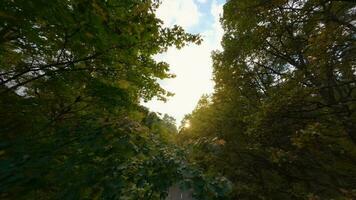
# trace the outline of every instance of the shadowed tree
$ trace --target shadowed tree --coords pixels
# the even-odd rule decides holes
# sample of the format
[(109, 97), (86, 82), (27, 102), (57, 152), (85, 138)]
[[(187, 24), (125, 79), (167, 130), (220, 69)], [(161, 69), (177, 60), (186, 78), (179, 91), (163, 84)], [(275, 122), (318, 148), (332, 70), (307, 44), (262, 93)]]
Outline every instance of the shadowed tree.
[(207, 170), (221, 172), (234, 183), (232, 199), (355, 199), (356, 167), (356, 116), (355, 111), (356, 107), (355, 46), (355, 3), (351, 1), (307, 0), (274, 0), (268, 1), (252, 0), (230, 0), (225, 6), (222, 21), (225, 32), (222, 43), (223, 51), (213, 53), (215, 90), (210, 103), (197, 108), (187, 119), (191, 126), (181, 132), (181, 141), (191, 147), (191, 159)]

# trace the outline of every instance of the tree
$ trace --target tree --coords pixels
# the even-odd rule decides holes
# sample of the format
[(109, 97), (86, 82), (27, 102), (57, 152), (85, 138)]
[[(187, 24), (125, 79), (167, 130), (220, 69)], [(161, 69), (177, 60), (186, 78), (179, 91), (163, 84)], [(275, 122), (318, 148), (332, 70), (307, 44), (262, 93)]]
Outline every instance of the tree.
[(190, 158), (208, 170), (222, 172), (233, 184), (232, 199), (355, 199), (356, 155), (355, 130), (356, 119), (355, 108), (355, 54), (354, 41), (355, 28), (353, 23), (355, 15), (354, 11), (355, 3), (349, 1), (309, 0), (277, 0), (269, 1), (231, 0), (224, 6), (224, 15), (221, 20), (225, 31), (222, 43), (224, 51), (213, 53), (215, 89), (210, 105), (204, 108), (197, 108), (188, 119), (192, 125), (181, 132), (182, 144), (194, 145)]
[[(156, 80), (173, 77), (168, 72), (168, 64), (155, 61), (152, 56), (165, 50), (173, 44), (179, 48), (190, 42), (200, 43), (199, 36), (186, 33), (178, 25), (170, 29), (162, 27), (154, 12), (158, 5), (159, 1), (113, 0), (104, 1), (94, 0), (45, 1), (41, 0), (0, 1), (0, 169), (0, 199), (158, 199), (163, 198), (169, 186), (179, 179), (178, 164), (181, 157), (167, 140), (161, 130), (155, 131), (145, 124), (145, 119), (149, 114), (139, 103), (141, 99), (148, 100), (155, 96), (162, 100), (169, 94), (159, 86)], [(171, 127), (166, 127), (167, 132), (172, 131)], [(160, 124), (166, 124), (159, 119)]]

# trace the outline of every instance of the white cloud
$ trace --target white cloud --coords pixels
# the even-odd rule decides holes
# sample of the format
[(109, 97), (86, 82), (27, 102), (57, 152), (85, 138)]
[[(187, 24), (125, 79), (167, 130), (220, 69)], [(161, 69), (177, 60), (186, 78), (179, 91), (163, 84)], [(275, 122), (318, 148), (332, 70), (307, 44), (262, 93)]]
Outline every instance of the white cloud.
[(213, 17), (214, 21), (211, 27), (207, 30), (202, 33), (208, 41), (209, 42), (213, 45), (216, 45), (216, 49), (217, 49), (221, 50), (222, 48), (220, 43), (221, 41), (221, 39), (224, 33), (223, 29), (220, 22), (220, 17), (222, 16), (223, 12), (223, 4), (218, 4), (216, 0), (213, 0), (211, 6), (210, 13)]
[(183, 119), (184, 115), (190, 113), (195, 107), (202, 94), (211, 93), (213, 92), (213, 83), (211, 79), (212, 73), (210, 54), (211, 54), (212, 46), (207, 43), (203, 43), (202, 45), (191, 45), (179, 50), (175, 48), (171, 48), (165, 53), (159, 56), (158, 60), (163, 60), (170, 64), (171, 72), (177, 75), (177, 78), (165, 80), (162, 85), (166, 89), (175, 93), (175, 96), (171, 97), (167, 103), (154, 100), (146, 104), (151, 110), (157, 111), (162, 113), (166, 113), (176, 118), (178, 123)]
[(201, 15), (199, 11), (198, 7), (194, 1), (192, 0), (164, 0), (158, 9), (156, 13), (158, 18), (162, 19), (164, 23), (165, 26), (169, 27), (175, 24), (177, 24), (181, 26), (186, 29), (187, 29), (199, 23), (199, 19)]
[(206, 3), (208, 1), (206, 0), (196, 0), (200, 3)]
[[(223, 32), (219, 22), (219, 18), (222, 13), (222, 4), (218, 4), (216, 0), (213, 0), (211, 4), (211, 9), (209, 13), (205, 13), (213, 23), (207, 28), (201, 30), (204, 40), (201, 45), (190, 45), (180, 50), (175, 48), (171, 48), (165, 53), (156, 56), (156, 60), (164, 61), (170, 64), (171, 72), (177, 75), (177, 77), (173, 79), (169, 79), (162, 81), (161, 85), (167, 90), (175, 93), (175, 96), (171, 97), (166, 103), (155, 100), (143, 104), (153, 111), (162, 113), (166, 113), (176, 118), (178, 125), (185, 115), (191, 112), (195, 107), (198, 101), (203, 94), (208, 94), (213, 92), (214, 84), (212, 80), (212, 67), (211, 52), (217, 49), (221, 49), (220, 43)], [(190, 11), (186, 11), (182, 10), (183, 4), (190, 5), (195, 5), (193, 0), (166, 0), (162, 6), (166, 6), (163, 11), (160, 11), (159, 15), (166, 25), (171, 25), (175, 23), (182, 25), (184, 24), (178, 23), (186, 20), (186, 16), (181, 15), (191, 15)], [(185, 22), (186, 27), (191, 27), (195, 25), (199, 25), (197, 20), (195, 24), (191, 22)], [(199, 11), (195, 11), (194, 12), (193, 16), (200, 16)], [(196, 8), (190, 9), (195, 10)], [(181, 19), (177, 18), (184, 17)]]

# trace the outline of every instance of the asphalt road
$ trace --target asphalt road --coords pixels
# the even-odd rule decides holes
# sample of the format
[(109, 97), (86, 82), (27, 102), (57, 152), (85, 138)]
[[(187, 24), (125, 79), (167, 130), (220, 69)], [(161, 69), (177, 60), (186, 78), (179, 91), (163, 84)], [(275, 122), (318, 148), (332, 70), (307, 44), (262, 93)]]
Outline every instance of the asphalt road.
[(191, 192), (187, 191), (182, 191), (178, 186), (174, 186), (170, 188), (169, 191), (168, 198), (167, 196), (166, 200), (195, 200), (192, 197)]

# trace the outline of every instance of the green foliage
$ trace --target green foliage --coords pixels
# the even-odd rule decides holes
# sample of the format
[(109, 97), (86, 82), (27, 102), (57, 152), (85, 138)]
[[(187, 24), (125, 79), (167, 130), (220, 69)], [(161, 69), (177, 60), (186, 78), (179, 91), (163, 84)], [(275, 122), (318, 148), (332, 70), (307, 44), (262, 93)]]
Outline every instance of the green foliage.
[(184, 153), (172, 143), (172, 136), (177, 133), (172, 117), (166, 116), (161, 118), (149, 112), (138, 103), (142, 100), (148, 100), (155, 96), (163, 100), (170, 94), (159, 86), (156, 80), (173, 77), (168, 71), (168, 63), (156, 62), (151, 56), (166, 50), (170, 46), (174, 45), (179, 48), (190, 42), (200, 43), (200, 37), (186, 33), (178, 26), (171, 29), (161, 27), (161, 21), (156, 18), (154, 13), (159, 3), (158, 1), (116, 0), (103, 1), (99, 0), (14, 0), (0, 2), (0, 199), (164, 199), (169, 187), (179, 181), (185, 180), (183, 172), (178, 169), (185, 165)]
[(355, 48), (355, 3), (351, 1), (283, 0), (264, 1), (260, 0), (231, 0), (225, 5), (222, 20), (225, 31), (222, 43), (224, 50), (213, 54), (214, 66), (215, 93), (209, 98), (204, 97), (194, 112), (184, 120), (190, 123), (190, 128), (183, 128), (180, 133), (180, 143), (190, 150), (190, 160), (207, 171), (220, 172), (233, 183), (231, 199), (355, 199), (356, 167), (356, 131)]

